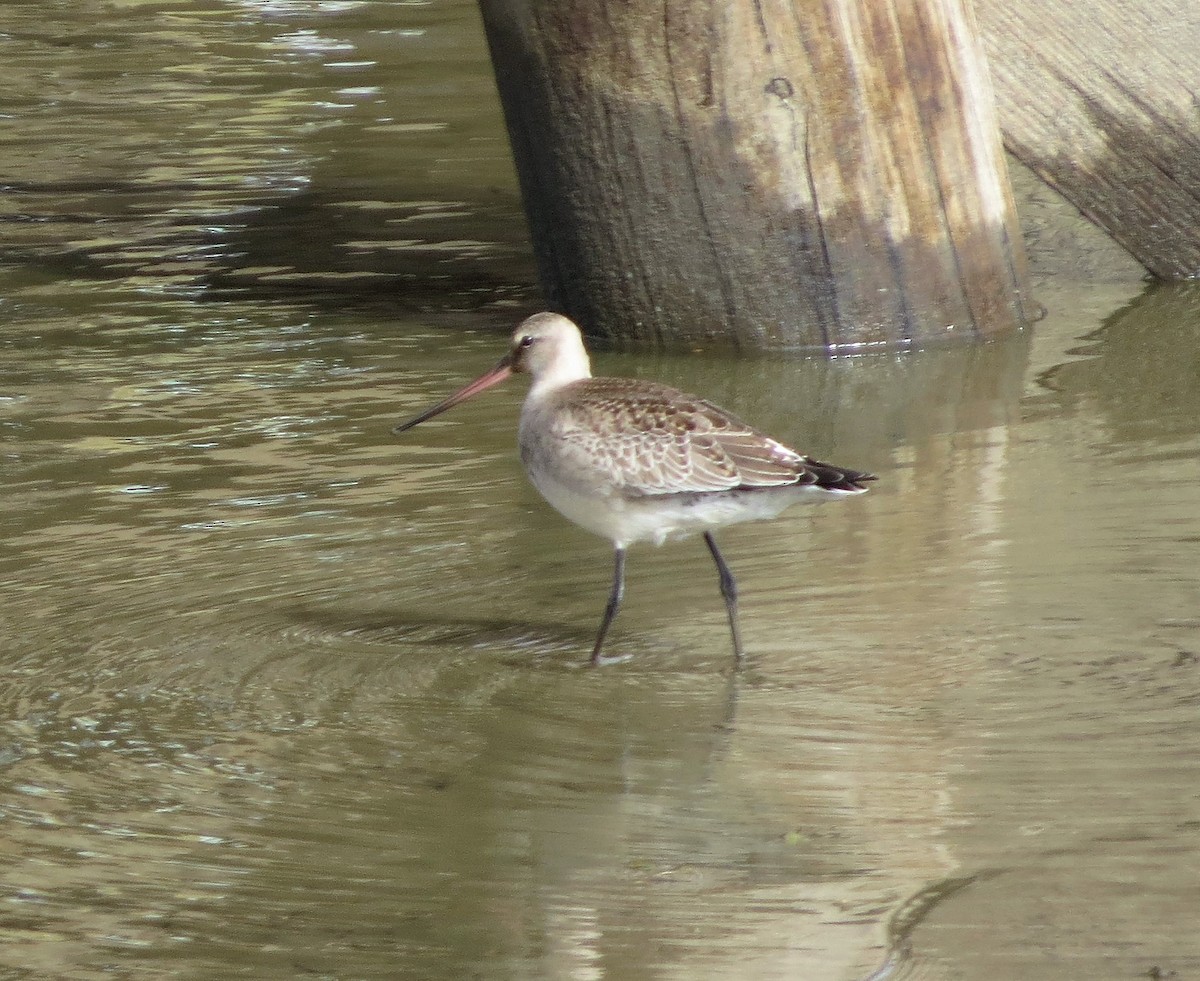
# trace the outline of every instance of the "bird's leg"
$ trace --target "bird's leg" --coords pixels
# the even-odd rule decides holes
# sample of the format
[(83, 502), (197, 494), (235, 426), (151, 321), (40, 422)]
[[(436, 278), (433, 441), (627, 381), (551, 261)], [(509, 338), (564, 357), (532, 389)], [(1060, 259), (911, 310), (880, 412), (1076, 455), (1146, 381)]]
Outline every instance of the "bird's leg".
[(744, 656), (739, 630), (737, 600), (737, 586), (734, 577), (726, 564), (711, 532), (704, 532), (704, 538), (718, 569), (720, 588), (726, 608), (733, 641), (735, 659), (740, 663)]
[(626, 550), (622, 547), (615, 547), (615, 556), (613, 582), (590, 661), (591, 665), (598, 665), (601, 660), (601, 653), (604, 641), (609, 628), (618, 610), (624, 594), (624, 579)]

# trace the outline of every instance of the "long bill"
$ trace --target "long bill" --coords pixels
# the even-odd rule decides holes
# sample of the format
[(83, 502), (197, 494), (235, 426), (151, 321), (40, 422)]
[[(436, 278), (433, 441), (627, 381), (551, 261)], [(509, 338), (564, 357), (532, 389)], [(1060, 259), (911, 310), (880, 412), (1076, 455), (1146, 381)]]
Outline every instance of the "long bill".
[(392, 434), (400, 434), (437, 415), (469, 399), (483, 391), (507, 379), (512, 374), (511, 359), (507, 355), (490, 370), (447, 398), (412, 418), (399, 424), (392, 430)]

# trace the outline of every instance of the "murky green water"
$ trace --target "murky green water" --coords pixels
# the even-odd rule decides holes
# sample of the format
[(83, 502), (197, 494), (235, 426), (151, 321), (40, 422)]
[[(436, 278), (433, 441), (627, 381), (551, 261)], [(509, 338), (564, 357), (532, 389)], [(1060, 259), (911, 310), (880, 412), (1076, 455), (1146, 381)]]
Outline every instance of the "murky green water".
[(494, 361), (511, 322), (538, 300), (475, 13), (467, 3), (7, 3), (0, 12), (6, 138), (0, 163), (0, 978), (324, 978), (1185, 979), (1200, 973), (1200, 335), (1200, 293), (1158, 289), (1114, 310), (1115, 291), (1043, 287), (1051, 316), (1035, 333), (986, 348), (824, 362), (789, 363), (600, 353), (599, 371), (657, 377), (706, 394), (793, 443), (882, 477), (864, 498), (725, 532), (722, 546), (741, 583), (749, 668), (735, 675), (711, 562), (696, 541), (631, 553), (628, 600), (610, 643), (632, 659), (596, 672), (582, 668), (608, 585), (609, 547), (562, 523), (524, 483), (513, 448), (519, 381), (398, 440), (390, 425)]

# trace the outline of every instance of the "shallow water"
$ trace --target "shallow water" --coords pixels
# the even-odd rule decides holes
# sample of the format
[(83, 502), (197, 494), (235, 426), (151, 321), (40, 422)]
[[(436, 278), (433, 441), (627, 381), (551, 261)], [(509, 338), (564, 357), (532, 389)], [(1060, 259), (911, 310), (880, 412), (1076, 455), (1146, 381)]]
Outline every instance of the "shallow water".
[(724, 532), (721, 545), (742, 586), (747, 669), (734, 673), (714, 570), (697, 541), (632, 551), (627, 599), (610, 644), (630, 659), (594, 672), (582, 667), (608, 586), (609, 549), (554, 516), (523, 480), (513, 448), (519, 380), (399, 439), (389, 427), (494, 362), (510, 324), (537, 299), (473, 7), (460, 3), (187, 3), (5, 6), (0, 25), (17, 137), (2, 153), (6, 237), (0, 263), (0, 978), (1188, 978), (1200, 970), (1195, 914), (1200, 898), (1200, 621), (1196, 551), (1200, 538), (1200, 293), (1189, 287), (1153, 290), (1116, 309), (1112, 293), (1042, 285), (1050, 317), (1031, 333), (983, 348), (791, 363), (599, 352), (598, 371), (660, 378), (701, 393), (812, 453), (880, 473), (870, 495)]

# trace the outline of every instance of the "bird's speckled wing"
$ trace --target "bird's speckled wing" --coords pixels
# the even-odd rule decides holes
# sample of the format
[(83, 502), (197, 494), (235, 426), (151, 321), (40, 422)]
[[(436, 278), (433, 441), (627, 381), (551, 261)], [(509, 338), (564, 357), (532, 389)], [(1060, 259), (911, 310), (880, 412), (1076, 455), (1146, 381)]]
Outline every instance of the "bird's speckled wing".
[(549, 434), (562, 464), (581, 475), (589, 472), (593, 480), (623, 494), (640, 496), (712, 492), (803, 484), (851, 492), (862, 490), (857, 482), (871, 476), (816, 463), (757, 431), (711, 403), (663, 385), (635, 379), (599, 378), (572, 383), (559, 393)]

